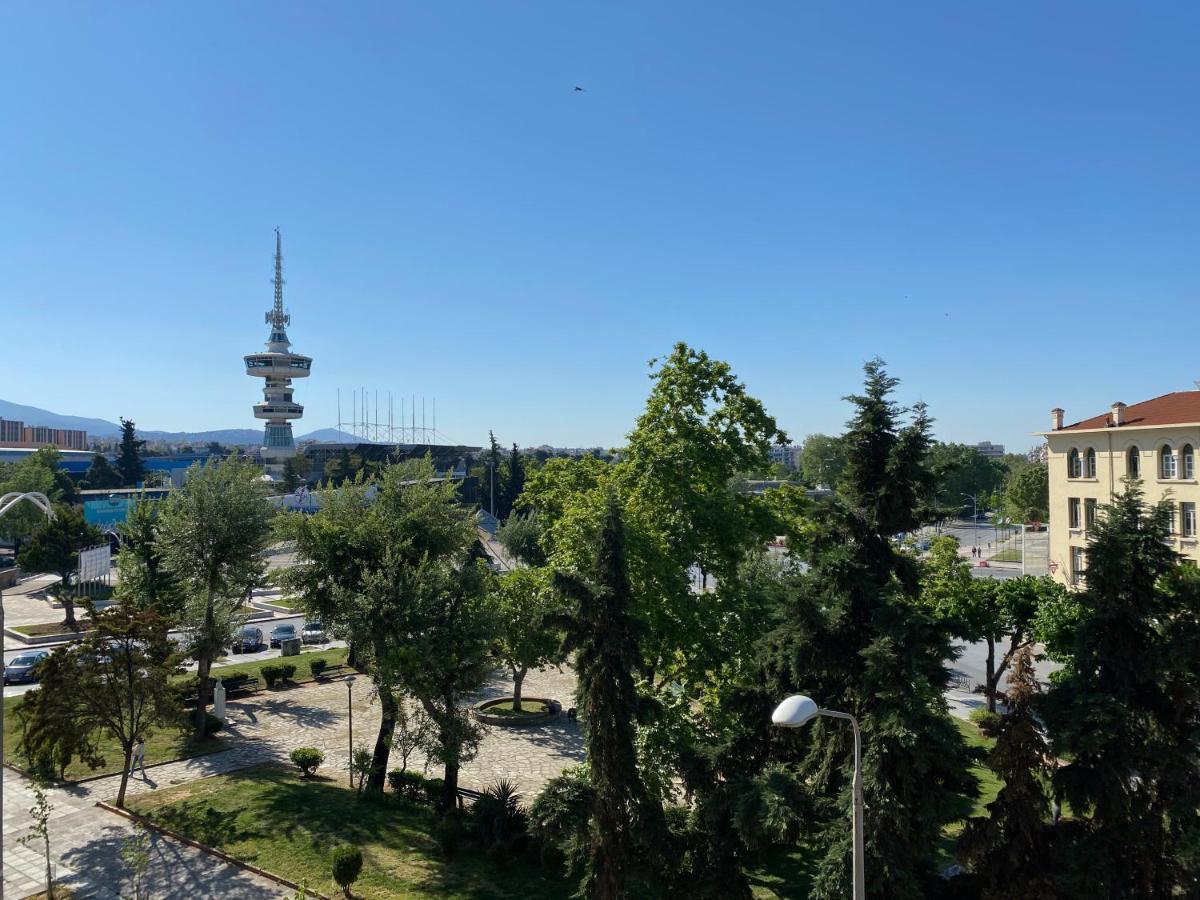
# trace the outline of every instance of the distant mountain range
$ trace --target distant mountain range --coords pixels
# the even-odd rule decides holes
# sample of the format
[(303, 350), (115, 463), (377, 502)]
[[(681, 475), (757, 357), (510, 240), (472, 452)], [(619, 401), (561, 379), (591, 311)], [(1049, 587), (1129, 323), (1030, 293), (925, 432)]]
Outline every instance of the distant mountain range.
[[(112, 438), (120, 435), (120, 426), (107, 420), (59, 414), (39, 408), (0, 400), (0, 418), (23, 421), (25, 425), (84, 430), (91, 436), (102, 438)], [(195, 432), (172, 432), (137, 429), (139, 438), (152, 442), (203, 444), (214, 441), (227, 446), (254, 446), (261, 442), (264, 432), (260, 429), (229, 429)], [(333, 428), (324, 428), (296, 437), (296, 441), (349, 442), (365, 442), (349, 434)]]

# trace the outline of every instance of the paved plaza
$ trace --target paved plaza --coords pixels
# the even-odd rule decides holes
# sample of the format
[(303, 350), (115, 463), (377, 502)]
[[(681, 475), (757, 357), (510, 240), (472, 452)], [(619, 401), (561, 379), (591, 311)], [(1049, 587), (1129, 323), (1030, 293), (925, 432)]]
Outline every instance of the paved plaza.
[[(287, 762), (292, 748), (314, 746), (326, 752), (323, 774), (348, 773), (350, 721), (345, 681), (338, 680), (259, 693), (228, 705), (228, 726), (222, 734), (230, 749), (201, 757), (149, 767), (146, 777), (130, 778), (127, 797), (267, 762)], [(129, 821), (95, 806), (96, 800), (113, 800), (119, 788), (119, 776), (109, 776), (66, 788), (52, 788), (49, 793), (54, 809), (51, 832), (57, 877), (76, 888), (80, 897), (114, 898), (130, 893), (129, 877), (118, 857), (120, 846), (133, 829)], [(499, 779), (509, 780), (530, 800), (548, 779), (584, 759), (580, 725), (562, 719), (536, 727), (488, 727), (476, 758), (462, 768), (460, 779), (464, 787), (482, 788)], [(184, 896), (216, 898), (291, 896), (274, 884), (166, 838), (155, 835), (150, 876), (153, 896)], [(45, 863), (35, 850), (20, 846), (16, 841), (27, 832), (28, 810), (34, 801), (28, 780), (6, 768), (4, 775), (4, 898), (20, 898), (41, 889)], [(355, 745), (373, 747), (381, 712), (368, 678), (358, 676), (350, 693)], [(559, 699), (566, 706), (573, 704), (574, 672), (554, 668), (528, 673), (524, 695)], [(486, 688), (472, 698), (472, 702), (511, 694), (511, 679), (497, 672)], [(425, 760), (417, 753), (409, 762), (410, 768), (421, 769)], [(441, 768), (433, 763), (431, 775)]]

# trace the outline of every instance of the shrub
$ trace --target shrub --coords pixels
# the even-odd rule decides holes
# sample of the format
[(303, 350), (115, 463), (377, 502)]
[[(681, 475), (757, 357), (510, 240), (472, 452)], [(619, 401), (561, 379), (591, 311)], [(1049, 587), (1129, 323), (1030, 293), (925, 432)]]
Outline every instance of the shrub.
[(319, 748), (301, 747), (293, 750), (290, 755), (290, 759), (301, 771), (303, 777), (307, 778), (312, 776), (317, 768), (325, 761), (325, 755)]
[(424, 778), (422, 786), (426, 801), (432, 805), (436, 805), (440, 802), (442, 791), (444, 787), (444, 780), (439, 778)]
[(283, 681), (291, 681), (296, 671), (296, 665), (288, 662), (279, 666), (281, 677)]
[(350, 887), (358, 878), (361, 872), (363, 862), (361, 850), (355, 847), (345, 845), (336, 848), (333, 852), (332, 859), (332, 874), (334, 879), (344, 892), (348, 899), (350, 896)]
[(451, 856), (456, 853), (460, 845), (466, 829), (463, 820), (463, 813), (456, 809), (451, 809), (439, 818), (433, 829), (433, 835), (444, 855)]
[(511, 782), (501, 780), (486, 788), (471, 809), (471, 821), (482, 845), (491, 855), (504, 859), (523, 842), (528, 828), (528, 816), (519, 803), (516, 788)]
[(529, 808), (528, 817), (531, 831), (540, 843), (543, 865), (552, 872), (561, 868), (568, 873), (578, 872), (587, 854), (592, 807), (595, 794), (585, 769), (581, 767), (570, 767), (548, 782)]
[(282, 676), (282, 672), (281, 667), (274, 665), (264, 665), (260, 671), (263, 678), (268, 688), (273, 688)]
[(410, 800), (418, 801), (423, 799), (425, 778), (419, 773), (400, 769), (390, 771), (387, 776), (389, 785), (397, 795)]
[(318, 658), (310, 661), (309, 666), (311, 674), (314, 679), (319, 678), (329, 663), (324, 658)]
[(970, 719), (980, 730), (986, 737), (995, 737), (999, 732), (1001, 717), (999, 713), (990, 711), (985, 708), (981, 708), (973, 711), (970, 715)]
[(216, 716), (211, 713), (205, 713), (205, 736), (211, 736), (223, 729), (224, 723)]

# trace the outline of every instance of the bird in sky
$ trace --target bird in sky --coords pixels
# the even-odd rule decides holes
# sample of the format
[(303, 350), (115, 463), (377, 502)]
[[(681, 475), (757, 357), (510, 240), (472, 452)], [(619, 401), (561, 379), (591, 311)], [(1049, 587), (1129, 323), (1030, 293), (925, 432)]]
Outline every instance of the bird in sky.
[(584, 88), (578, 85), (577, 84), (574, 88), (574, 92), (584, 92), (585, 90)]

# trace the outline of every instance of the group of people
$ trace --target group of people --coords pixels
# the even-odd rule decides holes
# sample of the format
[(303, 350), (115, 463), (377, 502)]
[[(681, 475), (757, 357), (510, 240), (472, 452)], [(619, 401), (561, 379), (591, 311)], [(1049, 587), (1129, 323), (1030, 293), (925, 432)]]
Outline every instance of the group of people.
[[(981, 547), (971, 547), (971, 553), (972, 557), (979, 559), (983, 558), (984, 553), (984, 549)], [(988, 549), (990, 550), (991, 546), (989, 542)]]

